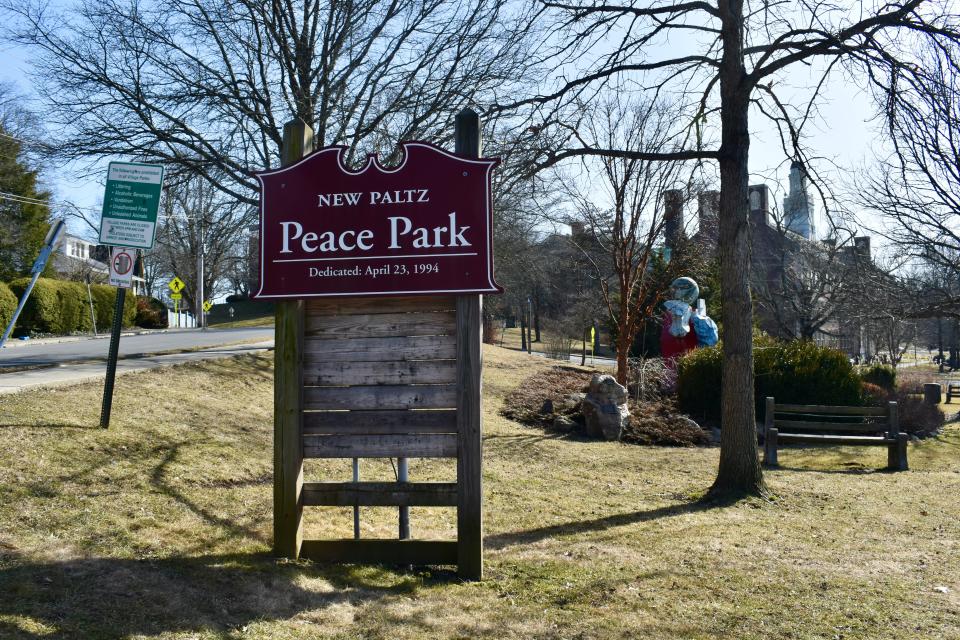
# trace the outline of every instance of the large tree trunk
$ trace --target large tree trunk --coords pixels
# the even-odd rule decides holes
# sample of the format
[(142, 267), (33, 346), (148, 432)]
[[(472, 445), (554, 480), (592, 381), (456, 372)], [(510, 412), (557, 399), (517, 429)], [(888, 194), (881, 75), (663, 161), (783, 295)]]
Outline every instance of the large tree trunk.
[(718, 496), (761, 495), (766, 492), (757, 452), (754, 401), (754, 379), (752, 349), (752, 305), (749, 286), (750, 250), (748, 179), (748, 155), (749, 141), (748, 116), (750, 89), (743, 64), (743, 37), (742, 0), (720, 0), (719, 7), (722, 15), (724, 53), (720, 71), (722, 138), (720, 152), (721, 189), (719, 219), (719, 246), (723, 316), (722, 434), (718, 476), (710, 492)]

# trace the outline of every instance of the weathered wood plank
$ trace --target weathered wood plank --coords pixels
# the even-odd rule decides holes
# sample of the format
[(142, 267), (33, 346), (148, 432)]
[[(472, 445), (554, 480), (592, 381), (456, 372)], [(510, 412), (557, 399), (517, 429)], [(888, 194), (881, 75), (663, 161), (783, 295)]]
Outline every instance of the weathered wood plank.
[(312, 340), (355, 338), (424, 336), (439, 335), (451, 335), (456, 329), (455, 312), (415, 312), (411, 313), (365, 314), (335, 316), (331, 315), (311, 316), (306, 319), (306, 335)]
[(455, 299), (451, 296), (404, 296), (392, 297), (342, 298), (314, 298), (306, 301), (306, 313), (308, 317), (330, 315), (385, 314), (389, 313), (455, 311)]
[(345, 539), (343, 540), (304, 540), (302, 546), (301, 557), (320, 562), (334, 562), (368, 564), (452, 565), (457, 563), (457, 543), (453, 541), (419, 540), (362, 540)]
[(305, 363), (310, 366), (323, 362), (345, 361), (356, 362), (378, 362), (388, 358), (395, 361), (451, 359), (456, 357), (456, 337), (451, 335), (442, 336), (419, 336), (376, 338), (360, 338), (333, 340), (305, 338)]
[(824, 422), (786, 420), (776, 419), (774, 422), (775, 426), (779, 428), (782, 436), (784, 431), (796, 430), (809, 431), (837, 431), (860, 432), (887, 432), (889, 428), (888, 423), (858, 423)]
[(304, 483), (302, 497), (304, 506), (456, 506), (457, 501), (456, 483), (438, 482), (421, 483), (399, 482), (375, 482), (345, 483), (325, 482), (321, 483)]
[(308, 435), (335, 434), (391, 434), (414, 433), (457, 433), (456, 409), (441, 409), (437, 410), (409, 411), (405, 410), (391, 411), (345, 411), (305, 412), (303, 416), (303, 434)]
[(456, 457), (457, 453), (457, 434), (381, 434), (379, 435), (311, 435), (303, 437), (303, 453), (305, 458), (369, 458), (392, 457), (425, 458)]
[(392, 354), (383, 353), (385, 361), (377, 362), (324, 361), (304, 363), (303, 370), (303, 384), (310, 386), (319, 386), (423, 384), (454, 384), (456, 376), (456, 362), (452, 360), (397, 361), (387, 360)]
[(778, 438), (778, 442), (783, 443), (798, 443), (817, 444), (824, 445), (828, 444), (858, 446), (888, 446), (892, 441), (885, 436), (876, 437), (866, 436), (851, 436), (829, 435), (807, 434), (791, 434), (779, 433)]
[(782, 404), (776, 403), (776, 413), (791, 413), (841, 415), (854, 415), (887, 416), (887, 409), (879, 407), (824, 406), (825, 405), (804, 405)]
[(457, 473), (459, 495), (458, 504), (458, 573), (462, 578), (482, 580), (483, 572), (482, 458), (482, 430), (481, 393), (482, 353), (481, 346), (482, 304), (480, 295), (467, 295), (457, 297), (457, 396), (456, 400), (458, 427), (459, 449)]
[(452, 385), (397, 385), (376, 386), (330, 387), (305, 387), (303, 391), (304, 397), (304, 410), (335, 410), (339, 409), (358, 410), (438, 409), (455, 407), (457, 399), (456, 387)]
[[(294, 559), (299, 556), (303, 536), (301, 492), (303, 481), (303, 465), (301, 427), (302, 405), (302, 388), (301, 373), (304, 333), (304, 304), (298, 300), (284, 301), (276, 304), (275, 321), (274, 431), (274, 554)], [(300, 119), (285, 124), (283, 135), (282, 162), (284, 166), (292, 164), (311, 152), (313, 147), (313, 130)]]

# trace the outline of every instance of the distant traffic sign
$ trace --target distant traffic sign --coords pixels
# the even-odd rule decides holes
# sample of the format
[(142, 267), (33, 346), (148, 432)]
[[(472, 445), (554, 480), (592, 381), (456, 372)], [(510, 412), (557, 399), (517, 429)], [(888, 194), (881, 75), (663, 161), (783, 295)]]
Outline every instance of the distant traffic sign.
[[(185, 284), (179, 277), (175, 276), (167, 285), (174, 294), (178, 294), (185, 288)], [(178, 297), (174, 299), (179, 299)]]
[(183, 298), (181, 293), (172, 293), (170, 296), (172, 300), (174, 300), (178, 301)]
[(100, 228), (99, 243), (106, 245), (149, 249), (153, 248), (157, 216), (164, 171), (162, 166), (138, 163), (113, 162), (109, 163)]
[(111, 251), (109, 282), (111, 286), (130, 288), (132, 284), (133, 268), (135, 263), (136, 249), (117, 247), (113, 247)]
[(203, 310), (208, 313), (209, 313), (212, 308), (213, 305), (211, 301), (208, 300), (203, 302)]

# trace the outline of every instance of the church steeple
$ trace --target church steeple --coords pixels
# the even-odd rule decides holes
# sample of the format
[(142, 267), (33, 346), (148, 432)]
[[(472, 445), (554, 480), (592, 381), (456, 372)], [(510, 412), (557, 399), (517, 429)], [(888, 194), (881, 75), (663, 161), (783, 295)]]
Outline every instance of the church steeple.
[(813, 212), (807, 184), (808, 180), (806, 169), (800, 161), (794, 160), (791, 164), (789, 183), (789, 193), (784, 199), (784, 222), (786, 229), (804, 237), (808, 239), (813, 239), (814, 235)]

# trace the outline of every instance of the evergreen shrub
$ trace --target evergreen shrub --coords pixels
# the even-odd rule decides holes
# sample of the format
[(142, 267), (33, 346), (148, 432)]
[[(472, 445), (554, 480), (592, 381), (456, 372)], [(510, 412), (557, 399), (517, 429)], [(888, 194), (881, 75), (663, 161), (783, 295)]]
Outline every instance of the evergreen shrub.
[[(92, 329), (86, 285), (78, 282), (39, 278), (17, 323), (14, 335), (48, 334), (65, 335), (77, 332), (88, 332)], [(116, 288), (104, 285), (90, 285), (99, 330), (105, 330), (111, 326)], [(125, 327), (133, 326), (136, 314), (136, 296), (128, 293), (125, 302), (123, 318)], [(11, 283), (10, 289), (18, 299), (22, 295), (29, 283), (29, 278), (22, 278)]]
[[(60, 304), (57, 293), (57, 281), (39, 277), (19, 317), (13, 335), (20, 336), (41, 333), (58, 333), (61, 325)], [(19, 300), (22, 296), (30, 282), (30, 278), (20, 278), (11, 283), (10, 288)]]
[[(863, 402), (861, 379), (843, 352), (806, 341), (778, 342), (765, 338), (755, 339), (754, 354), (756, 415), (762, 419), (765, 397), (774, 396), (778, 403), (862, 406)], [(722, 350), (719, 346), (698, 349), (681, 359), (678, 364), (678, 402), (682, 411), (696, 418), (720, 420), (721, 409)]]
[(894, 391), (896, 384), (896, 369), (890, 365), (876, 364), (860, 367), (860, 376), (864, 382), (876, 385), (888, 391)]
[(0, 282), (0, 332), (5, 330), (16, 309), (18, 303), (18, 299), (7, 284)]

